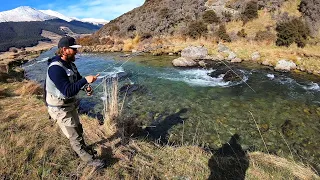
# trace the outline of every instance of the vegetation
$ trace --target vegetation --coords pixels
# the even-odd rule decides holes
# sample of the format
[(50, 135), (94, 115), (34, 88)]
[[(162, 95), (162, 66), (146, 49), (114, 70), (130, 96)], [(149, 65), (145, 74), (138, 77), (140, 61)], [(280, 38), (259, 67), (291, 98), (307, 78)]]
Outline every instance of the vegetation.
[(244, 29), (240, 29), (242, 30), (238, 31), (237, 36), (244, 38), (248, 35), (247, 34)]
[(219, 23), (220, 21), (220, 19), (213, 10), (207, 10), (209, 11), (204, 11), (206, 12), (202, 15), (204, 16), (202, 17), (204, 22), (207, 23), (211, 24), (215, 23)]
[(231, 42), (231, 40), (230, 36), (226, 33), (226, 30), (225, 25), (220, 25), (218, 31), (218, 37), (222, 40), (226, 42)]
[(288, 46), (295, 42), (296, 43), (298, 47), (303, 47), (306, 45), (307, 39), (309, 36), (310, 32), (308, 28), (302, 20), (297, 18), (294, 18), (294, 19), (284, 22), (278, 24), (276, 28), (277, 33), (277, 37), (276, 44), (279, 46)]
[(207, 33), (208, 29), (207, 31), (207, 25), (202, 21), (196, 21), (191, 23), (190, 23), (188, 27), (188, 35), (193, 38), (198, 38)]
[(256, 34), (256, 35), (254, 39), (256, 41), (269, 41), (274, 42), (276, 38), (276, 36), (274, 34), (269, 31), (258, 31)]
[(244, 10), (241, 15), (241, 18), (244, 23), (248, 22), (249, 21), (258, 17), (258, 6), (256, 1), (251, 1), (249, 2), (248, 2)]

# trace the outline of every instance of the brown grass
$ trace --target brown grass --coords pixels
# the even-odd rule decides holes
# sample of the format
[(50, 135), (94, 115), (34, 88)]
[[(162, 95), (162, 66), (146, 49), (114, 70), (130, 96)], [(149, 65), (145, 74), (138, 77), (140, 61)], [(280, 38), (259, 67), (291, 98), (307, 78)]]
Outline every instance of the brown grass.
[(33, 95), (39, 95), (43, 94), (43, 89), (40, 84), (37, 83), (33, 81), (23, 81), (22, 84), (23, 82), (22, 86), (21, 86), (14, 92), (17, 94), (22, 95), (20, 96)]

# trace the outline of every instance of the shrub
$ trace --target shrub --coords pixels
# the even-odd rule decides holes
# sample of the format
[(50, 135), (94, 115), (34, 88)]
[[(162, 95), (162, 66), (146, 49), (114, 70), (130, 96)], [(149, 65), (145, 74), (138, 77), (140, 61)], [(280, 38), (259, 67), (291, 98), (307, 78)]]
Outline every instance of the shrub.
[(170, 13), (169, 14), (169, 9), (168, 8), (164, 8), (160, 10), (159, 15), (161, 18), (168, 18)]
[(277, 32), (277, 36), (276, 45), (281, 46), (287, 46), (287, 47), (293, 43), (294, 42), (296, 43), (298, 47), (304, 47), (306, 43), (307, 39), (310, 34), (310, 32), (308, 28), (305, 24), (301, 19), (296, 18), (294, 19), (277, 24), (276, 30)]
[(152, 37), (151, 33), (143, 33), (141, 36), (141, 41), (145, 40), (146, 39), (152, 38)]
[(84, 45), (90, 46), (100, 44), (99, 38), (98, 38), (91, 36), (85, 36), (85, 37), (77, 39), (77, 41), (79, 44)]
[(136, 29), (136, 27), (133, 23), (132, 25), (130, 25), (127, 29), (128, 32), (133, 31), (137, 30)]
[(253, 39), (256, 41), (263, 41), (267, 40), (274, 41), (276, 38), (276, 36), (272, 33), (268, 31), (258, 31), (256, 34), (255, 38)]
[(218, 37), (222, 40), (227, 42), (231, 42), (231, 38), (230, 37), (226, 32), (225, 25), (221, 25), (218, 30)]
[(110, 34), (112, 35), (115, 31), (119, 31), (120, 30), (119, 26), (115, 25), (114, 25), (110, 27)]
[(232, 14), (231, 13), (227, 11), (223, 11), (222, 14), (223, 18), (222, 16), (222, 21), (225, 22), (230, 22), (232, 19)]
[(105, 45), (113, 45), (114, 43), (114, 41), (109, 37), (105, 37), (107, 38), (103, 38), (100, 40), (100, 44)]
[(257, 2), (253, 1), (250, 1), (246, 6), (244, 10), (241, 14), (241, 18), (244, 23), (248, 22), (249, 21), (258, 17), (258, 7)]
[(240, 37), (244, 38), (248, 35), (247, 34), (244, 29), (240, 29), (242, 30), (238, 31), (237, 36)]
[(219, 23), (220, 21), (220, 19), (213, 10), (207, 10), (209, 11), (205, 11), (202, 18), (204, 19), (202, 20), (206, 23), (212, 24), (213, 23)]
[(188, 27), (188, 33), (187, 33), (190, 37), (194, 38), (198, 38), (202, 36), (208, 32), (206, 24), (202, 21), (197, 21), (190, 23), (190, 25)]

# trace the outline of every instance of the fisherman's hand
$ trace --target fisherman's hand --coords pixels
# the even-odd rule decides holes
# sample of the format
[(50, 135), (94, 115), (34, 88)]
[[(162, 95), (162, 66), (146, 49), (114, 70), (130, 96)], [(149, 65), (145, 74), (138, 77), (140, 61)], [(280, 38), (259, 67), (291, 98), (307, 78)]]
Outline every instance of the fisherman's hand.
[(88, 83), (92, 83), (96, 81), (98, 76), (100, 75), (98, 73), (96, 76), (90, 75), (85, 77), (85, 79), (86, 79)]

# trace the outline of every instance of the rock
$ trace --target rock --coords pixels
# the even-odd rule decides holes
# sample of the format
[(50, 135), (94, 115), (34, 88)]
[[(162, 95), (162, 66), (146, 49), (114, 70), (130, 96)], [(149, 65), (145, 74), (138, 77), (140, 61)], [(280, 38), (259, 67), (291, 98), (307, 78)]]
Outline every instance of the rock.
[(168, 53), (169, 56), (173, 56), (175, 54), (173, 53)]
[(182, 57), (175, 59), (172, 61), (173, 66), (180, 67), (193, 67), (198, 65), (197, 62), (194, 61), (194, 60)]
[(262, 62), (262, 65), (268, 66), (272, 66), (271, 62), (268, 60), (266, 60)]
[(292, 70), (296, 69), (297, 66), (296, 65), (294, 62), (283, 59), (279, 61), (278, 60), (277, 66), (276, 64), (275, 70), (283, 72), (290, 72), (288, 71)]
[(243, 60), (239, 58), (235, 58), (230, 61), (233, 63), (241, 63), (242, 61)]
[(0, 73), (8, 73), (9, 71), (9, 66), (6, 64), (0, 64)]
[(136, 53), (138, 51), (136, 49), (132, 49), (132, 53)]
[(209, 76), (214, 78), (218, 78), (220, 76), (225, 74), (229, 69), (227, 68), (220, 68), (222, 69), (218, 69), (214, 71), (213, 71), (210, 73), (208, 73)]
[(259, 52), (255, 52), (251, 54), (251, 59), (254, 61), (256, 61), (260, 60), (261, 57)]
[(119, 90), (120, 93), (122, 94), (126, 93), (126, 95), (130, 95), (135, 91), (137, 91), (140, 87), (139, 85), (133, 84), (126, 84), (122, 86)]
[(193, 59), (201, 59), (205, 58), (208, 54), (208, 50), (204, 47), (200, 46), (190, 46), (182, 50), (181, 55), (181, 57)]
[(243, 79), (243, 75), (241, 74), (239, 73), (241, 72), (235, 72), (238, 74), (236, 74), (232, 71), (230, 70), (226, 72), (223, 78), (224, 81), (229, 81), (233, 82), (240, 81)]
[(218, 52), (228, 52), (231, 50), (229, 48), (221, 43), (219, 43), (218, 46)]
[(224, 56), (220, 54), (219, 54), (216, 56), (218, 61), (219, 59), (220, 61), (224, 60)]
[(229, 60), (233, 60), (233, 59), (237, 58), (237, 56), (234, 52), (230, 51), (227, 59)]
[(207, 63), (206, 62), (202, 60), (201, 62), (200, 60), (198, 64), (202, 67), (206, 67)]

